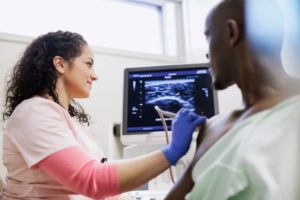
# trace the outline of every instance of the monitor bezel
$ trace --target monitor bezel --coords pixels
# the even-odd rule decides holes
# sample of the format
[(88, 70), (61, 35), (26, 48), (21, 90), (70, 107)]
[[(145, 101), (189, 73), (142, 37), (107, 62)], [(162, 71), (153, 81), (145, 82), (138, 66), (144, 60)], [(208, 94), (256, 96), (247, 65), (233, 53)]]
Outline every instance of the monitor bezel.
[[(128, 77), (129, 73), (134, 72), (138, 72), (136, 73), (143, 72), (153, 71), (166, 70), (189, 69), (209, 69), (209, 63), (198, 63), (194, 64), (181, 64), (171, 65), (149, 66), (138, 67), (126, 68), (124, 69), (123, 84), (124, 82), (123, 93), (123, 101), (121, 131), (121, 141), (123, 145), (128, 145), (159, 144), (165, 144), (165, 133), (162, 131), (149, 131), (137, 132), (128, 134), (124, 134), (127, 132), (127, 126), (128, 104)], [(215, 115), (219, 113), (218, 98), (217, 91), (212, 87), (212, 92), (213, 94)], [(169, 133), (170, 135), (170, 130)]]

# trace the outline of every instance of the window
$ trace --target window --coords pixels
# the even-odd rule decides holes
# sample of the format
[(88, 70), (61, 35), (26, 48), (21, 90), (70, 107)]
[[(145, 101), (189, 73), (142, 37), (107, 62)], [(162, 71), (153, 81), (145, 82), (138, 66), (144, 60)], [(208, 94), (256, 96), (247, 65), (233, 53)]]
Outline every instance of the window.
[(36, 0), (8, 0), (10, 1), (0, 0), (0, 32), (2, 32), (35, 37), (50, 31), (63, 30), (67, 30), (77, 32), (83, 35), (90, 45), (97, 46), (153, 54), (171, 56), (178, 56), (178, 39), (176, 23), (179, 1), (153, 0), (76, 0), (69, 1), (67, 0), (50, 0), (46, 1)]

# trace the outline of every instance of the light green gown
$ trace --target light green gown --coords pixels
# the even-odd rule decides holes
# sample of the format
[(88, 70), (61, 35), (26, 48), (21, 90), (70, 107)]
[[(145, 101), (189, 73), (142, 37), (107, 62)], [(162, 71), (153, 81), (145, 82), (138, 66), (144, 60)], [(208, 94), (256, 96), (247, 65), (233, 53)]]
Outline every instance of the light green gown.
[(253, 115), (248, 118), (243, 122), (229, 130), (214, 146), (210, 148), (196, 164), (192, 172), (192, 177), (195, 185), (191, 192), (186, 195), (186, 200), (291, 200), (300, 200), (300, 96), (295, 96), (279, 104), (271, 109), (266, 110)]

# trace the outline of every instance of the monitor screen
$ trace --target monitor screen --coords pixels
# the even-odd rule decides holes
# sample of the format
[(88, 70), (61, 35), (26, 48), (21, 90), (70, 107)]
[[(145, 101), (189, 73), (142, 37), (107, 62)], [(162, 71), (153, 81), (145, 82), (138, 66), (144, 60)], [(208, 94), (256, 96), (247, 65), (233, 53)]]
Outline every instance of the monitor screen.
[[(184, 107), (193, 110), (197, 113), (210, 118), (218, 112), (217, 96), (212, 87), (212, 79), (208, 64), (181, 64), (183, 65), (155, 66), (151, 67), (129, 68), (125, 69), (124, 74), (124, 90), (122, 127), (121, 140), (125, 145), (138, 144), (160, 143), (164, 141), (163, 129), (162, 122), (157, 112), (153, 107), (157, 106), (163, 110), (175, 113)], [(165, 117), (169, 131), (171, 128), (171, 118)]]

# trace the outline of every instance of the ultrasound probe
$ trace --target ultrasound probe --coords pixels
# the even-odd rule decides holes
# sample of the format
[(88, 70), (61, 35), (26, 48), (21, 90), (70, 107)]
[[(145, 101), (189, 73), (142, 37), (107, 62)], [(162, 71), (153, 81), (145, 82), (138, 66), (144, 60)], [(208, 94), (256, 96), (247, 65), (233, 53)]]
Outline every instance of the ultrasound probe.
[(156, 105), (154, 108), (155, 108), (155, 109), (158, 113), (162, 113), (163, 115), (171, 118), (175, 118), (176, 114), (168, 111), (165, 111), (161, 109)]

